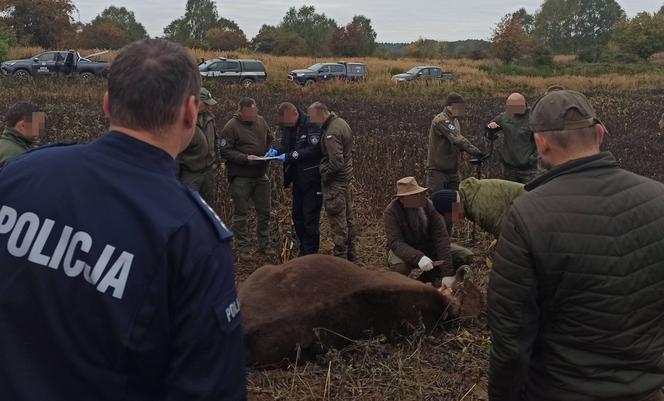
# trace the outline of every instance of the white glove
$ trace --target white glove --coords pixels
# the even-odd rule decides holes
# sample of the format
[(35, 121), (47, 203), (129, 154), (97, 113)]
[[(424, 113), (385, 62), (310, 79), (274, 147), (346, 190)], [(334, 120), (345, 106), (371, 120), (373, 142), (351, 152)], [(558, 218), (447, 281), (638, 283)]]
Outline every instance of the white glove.
[(442, 285), (445, 287), (452, 289), (456, 282), (456, 277), (454, 276), (447, 276), (449, 277), (444, 277), (442, 280)]
[(432, 260), (426, 256), (423, 256), (418, 263), (418, 266), (422, 271), (427, 272), (425, 271), (430, 271), (434, 268)]

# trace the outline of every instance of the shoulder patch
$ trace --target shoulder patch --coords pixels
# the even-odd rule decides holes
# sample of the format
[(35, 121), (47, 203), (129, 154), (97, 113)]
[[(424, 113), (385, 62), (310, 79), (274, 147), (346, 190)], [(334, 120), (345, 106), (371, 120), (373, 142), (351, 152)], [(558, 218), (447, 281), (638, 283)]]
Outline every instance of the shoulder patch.
[(211, 225), (212, 225), (220, 240), (224, 241), (230, 239), (233, 235), (231, 231), (229, 230), (216, 213), (203, 199), (198, 193), (191, 190), (189, 188), (185, 188), (185, 189), (189, 195), (196, 204), (203, 212), (207, 217)]
[(450, 123), (448, 126), (449, 129), (452, 130), (456, 130), (456, 126), (455, 125)]

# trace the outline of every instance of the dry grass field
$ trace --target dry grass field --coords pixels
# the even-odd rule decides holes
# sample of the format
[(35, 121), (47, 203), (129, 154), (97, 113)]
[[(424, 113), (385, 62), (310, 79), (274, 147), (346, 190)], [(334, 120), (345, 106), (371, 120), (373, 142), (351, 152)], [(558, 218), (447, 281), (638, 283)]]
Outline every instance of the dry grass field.
[[(394, 181), (411, 174), (423, 182), (428, 130), (432, 118), (442, 110), (447, 92), (458, 91), (467, 98), (467, 114), (462, 123), (464, 134), (481, 147), (487, 146), (481, 136), (483, 124), (502, 111), (505, 97), (516, 90), (524, 93), (532, 104), (550, 85), (557, 84), (586, 93), (609, 129), (604, 148), (616, 154), (621, 166), (664, 182), (664, 133), (658, 131), (657, 123), (664, 109), (664, 75), (655, 64), (639, 68), (639, 73), (625, 74), (620, 66), (601, 74), (564, 75), (552, 77), (501, 75), (487, 73), (480, 67), (493, 61), (452, 60), (362, 59), (369, 65), (370, 77), (366, 83), (333, 83), (303, 88), (285, 80), (290, 70), (333, 59), (289, 58), (250, 54), (236, 56), (261, 58), (268, 70), (268, 83), (248, 89), (237, 86), (225, 86), (213, 81), (204, 82), (220, 103), (214, 110), (219, 128), (231, 116), (240, 97), (251, 96), (257, 100), (261, 112), (272, 126), (276, 126), (276, 106), (284, 100), (304, 107), (316, 100), (325, 102), (351, 125), (355, 136), (355, 211), (360, 227), (360, 266), (381, 270), (385, 256), (385, 241), (381, 222), (382, 211), (394, 193)], [(395, 343), (381, 338), (357, 339), (349, 349), (331, 351), (313, 363), (294, 361), (288, 368), (277, 370), (250, 370), (248, 386), (251, 400), (444, 400), (465, 401), (486, 399), (487, 356), (490, 344), (485, 317), (479, 319), (450, 322), (430, 333), (414, 327), (412, 334)], [(43, 106), (48, 114), (46, 142), (61, 141), (88, 142), (104, 132), (107, 123), (101, 113), (101, 100), (104, 90), (104, 82), (81, 83), (71, 79), (16, 82), (10, 77), (0, 78), (0, 113), (17, 100), (31, 100)], [(390, 78), (394, 70), (405, 70), (420, 64), (438, 65), (462, 75), (457, 81), (395, 85)], [(273, 232), (276, 239), (280, 230), (289, 226), (290, 193), (282, 188), (281, 167), (275, 164), (270, 171), (273, 182)], [(230, 221), (230, 202), (223, 173), (220, 169), (220, 202), (215, 207), (224, 220)], [(488, 272), (479, 256), (470, 277), (484, 289)], [(261, 265), (270, 261), (257, 260), (238, 265), (238, 282)], [(460, 227), (455, 235), (457, 241), (467, 243), (471, 240), (469, 227)], [(494, 157), (484, 174), (491, 177), (499, 177), (499, 161)], [(40, 49), (12, 49), (11, 58), (32, 56)], [(323, 224), (323, 251), (328, 252), (332, 247)], [(193, 50), (194, 57), (210, 58), (221, 54)], [(480, 255), (485, 251), (484, 240), (473, 245)], [(475, 173), (466, 163), (461, 172), (466, 176)], [(559, 57), (559, 63), (575, 63), (570, 57)]]

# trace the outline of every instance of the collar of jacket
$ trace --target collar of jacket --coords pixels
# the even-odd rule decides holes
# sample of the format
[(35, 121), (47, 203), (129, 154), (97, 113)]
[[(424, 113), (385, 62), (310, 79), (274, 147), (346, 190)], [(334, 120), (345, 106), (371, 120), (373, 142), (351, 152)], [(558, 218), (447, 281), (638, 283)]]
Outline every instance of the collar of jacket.
[(2, 136), (7, 138), (26, 148), (29, 148), (33, 142), (24, 136), (19, 132), (15, 129), (10, 127), (6, 127), (2, 132)]
[(242, 119), (239, 113), (237, 113), (233, 115), (233, 118), (237, 120), (237, 122), (241, 124), (246, 126), (250, 126), (254, 125), (260, 116), (257, 116), (257, 120), (252, 122), (247, 122), (243, 120)]
[(553, 168), (544, 174), (524, 186), (526, 191), (531, 191), (561, 176), (590, 170), (606, 168), (618, 168), (618, 163), (612, 153), (608, 152), (601, 152), (595, 155), (569, 161)]
[(333, 120), (337, 118), (337, 115), (334, 113), (330, 113), (330, 115), (327, 120), (323, 123), (322, 127), (321, 127), (324, 132), (329, 126)]
[(164, 150), (120, 132), (115, 131), (111, 131), (92, 142), (89, 146), (115, 158), (122, 160), (141, 168), (147, 169), (166, 176), (174, 177), (176, 172), (176, 161)]

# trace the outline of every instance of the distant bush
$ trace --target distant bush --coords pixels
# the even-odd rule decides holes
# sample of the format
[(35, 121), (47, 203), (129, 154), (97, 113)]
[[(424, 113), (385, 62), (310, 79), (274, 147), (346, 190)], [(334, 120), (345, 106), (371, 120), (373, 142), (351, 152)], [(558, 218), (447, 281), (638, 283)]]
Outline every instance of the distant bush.
[(389, 67), (388, 72), (391, 75), (395, 75), (404, 73), (405, 71), (404, 69), (397, 67)]
[(554, 56), (552, 51), (549, 47), (542, 45), (537, 45), (530, 51), (529, 58), (532, 65), (539, 66), (545, 66), (550, 67), (554, 65)]

